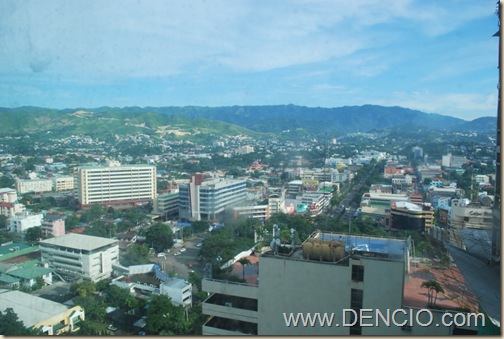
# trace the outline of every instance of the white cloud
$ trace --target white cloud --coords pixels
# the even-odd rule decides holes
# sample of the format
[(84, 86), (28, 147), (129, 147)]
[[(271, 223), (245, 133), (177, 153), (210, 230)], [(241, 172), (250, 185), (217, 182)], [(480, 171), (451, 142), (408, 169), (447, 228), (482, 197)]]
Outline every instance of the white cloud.
[(423, 111), (429, 113), (436, 113), (446, 115), (455, 116), (463, 119), (470, 120), (483, 116), (496, 116), (497, 108), (497, 98), (496, 94), (460, 93), (431, 93), (427, 91), (409, 93), (403, 92), (392, 93), (389, 98), (381, 100), (374, 100), (373, 103), (388, 106), (400, 106)]

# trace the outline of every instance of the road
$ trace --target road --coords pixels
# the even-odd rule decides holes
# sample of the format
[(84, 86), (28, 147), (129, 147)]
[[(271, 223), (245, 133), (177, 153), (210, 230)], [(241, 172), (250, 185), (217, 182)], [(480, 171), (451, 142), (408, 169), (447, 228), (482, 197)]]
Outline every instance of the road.
[[(189, 272), (192, 268), (196, 273), (202, 274), (203, 270), (203, 264), (197, 260), (201, 248), (196, 246), (197, 244), (202, 242), (206, 235), (200, 235), (192, 239), (184, 241), (183, 246), (186, 250), (179, 255), (174, 254), (180, 250), (180, 247), (173, 247), (169, 253), (165, 253), (165, 258), (161, 257), (152, 257), (151, 261), (156, 263), (161, 267), (163, 271), (169, 274), (173, 272), (177, 275), (187, 280)], [(189, 269), (189, 263), (193, 262), (193, 267)]]

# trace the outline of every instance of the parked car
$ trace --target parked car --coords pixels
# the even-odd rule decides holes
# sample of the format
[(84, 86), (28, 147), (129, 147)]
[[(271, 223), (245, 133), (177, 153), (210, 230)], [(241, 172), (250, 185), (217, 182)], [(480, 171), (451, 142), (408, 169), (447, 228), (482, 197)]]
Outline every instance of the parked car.
[(182, 248), (181, 247), (180, 252), (185, 252), (186, 250), (186, 248)]
[(108, 330), (113, 331), (117, 331), (117, 327), (116, 327), (111, 324), (107, 327)]
[(158, 252), (157, 257), (162, 257), (166, 258), (165, 253), (159, 253)]
[(200, 243), (196, 244), (196, 247), (201, 247), (203, 245), (201, 241)]

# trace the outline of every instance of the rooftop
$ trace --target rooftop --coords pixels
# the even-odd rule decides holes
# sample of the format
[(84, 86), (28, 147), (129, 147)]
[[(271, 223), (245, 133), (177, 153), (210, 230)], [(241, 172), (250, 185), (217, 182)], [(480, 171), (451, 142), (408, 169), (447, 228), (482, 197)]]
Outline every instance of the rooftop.
[(56, 237), (44, 240), (40, 242), (40, 246), (46, 244), (71, 248), (85, 250), (92, 250), (116, 243), (118, 240), (79, 234), (73, 233), (69, 233), (63, 236)]
[(474, 312), (478, 312), (478, 301), (466, 285), (464, 278), (456, 265), (452, 265), (449, 267), (444, 267), (421, 263), (416, 263), (412, 262), (410, 272), (405, 278), (404, 291), (404, 306), (423, 308), (427, 307), (427, 289), (420, 286), (424, 281), (433, 280), (437, 281), (444, 288), (444, 293), (439, 293), (436, 304), (440, 307), (447, 309), (466, 308)]
[(42, 321), (46, 320), (66, 311), (68, 307), (59, 303), (18, 291), (0, 290), (0, 311), (4, 311), (8, 308), (12, 308), (26, 327), (30, 327)]

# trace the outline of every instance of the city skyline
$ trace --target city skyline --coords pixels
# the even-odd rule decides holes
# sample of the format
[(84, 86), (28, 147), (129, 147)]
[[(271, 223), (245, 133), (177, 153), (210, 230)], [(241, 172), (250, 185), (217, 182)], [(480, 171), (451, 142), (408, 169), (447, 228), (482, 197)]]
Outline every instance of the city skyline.
[(214, 106), (292, 104), (313, 107), (334, 107), (373, 104), (387, 106), (398, 106), (470, 120), (485, 116), (496, 116), (498, 72), (497, 67), (498, 39), (491, 38), (498, 28), (494, 0), (476, 1), (361, 1), (356, 2), (336, 1), (275, 1), (266, 3), (219, 1), (137, 1), (105, 2), (92, 1), (0, 2), (0, 9), (0, 74), (4, 80), (0, 87), (0, 107), (38, 106), (52, 108), (90, 108), (102, 106)]

